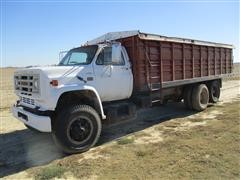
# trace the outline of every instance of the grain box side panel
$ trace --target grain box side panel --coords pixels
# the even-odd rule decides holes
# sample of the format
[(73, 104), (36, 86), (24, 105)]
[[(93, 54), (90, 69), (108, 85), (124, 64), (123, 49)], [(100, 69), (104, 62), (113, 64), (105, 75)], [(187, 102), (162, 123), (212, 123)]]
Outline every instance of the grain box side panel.
[(208, 58), (208, 47), (204, 46), (202, 47), (201, 48), (201, 60), (202, 64), (201, 68), (202, 76), (208, 76), (209, 74)]
[(169, 82), (169, 83), (173, 82), (180, 80), (188, 80), (194, 78), (198, 78), (219, 75), (233, 72), (232, 71), (232, 49), (220, 47), (204, 46), (174, 42), (147, 40), (140, 39), (137, 35), (119, 40), (126, 49), (128, 53), (132, 66), (133, 75), (134, 79), (134, 93), (149, 92), (151, 91), (152, 84), (158, 84), (161, 88), (162, 83)]
[(213, 47), (209, 47), (209, 71), (210, 75), (215, 75), (215, 48)]
[(184, 50), (185, 66), (185, 79), (189, 79), (193, 77), (193, 67), (192, 69), (193, 65), (192, 52), (192, 46), (188, 44), (185, 44), (184, 46)]
[(172, 66), (173, 62), (172, 57), (172, 53), (171, 49), (172, 47), (171, 43), (167, 42), (161, 42), (162, 54), (162, 64), (163, 74), (162, 72), (163, 76), (163, 81), (171, 81), (173, 79), (172, 72)]
[(174, 74), (172, 76), (174, 75), (174, 80), (179, 80), (184, 79), (184, 69), (183, 64), (184, 66), (183, 48), (183, 44), (177, 43), (173, 43), (173, 59), (174, 63), (173, 64), (174, 66), (173, 71), (174, 69)]
[(226, 62), (226, 69), (227, 73), (232, 73), (233, 64), (233, 60), (232, 57), (233, 59), (232, 53), (232, 49), (225, 49), (226, 53), (226, 58), (225, 56)]

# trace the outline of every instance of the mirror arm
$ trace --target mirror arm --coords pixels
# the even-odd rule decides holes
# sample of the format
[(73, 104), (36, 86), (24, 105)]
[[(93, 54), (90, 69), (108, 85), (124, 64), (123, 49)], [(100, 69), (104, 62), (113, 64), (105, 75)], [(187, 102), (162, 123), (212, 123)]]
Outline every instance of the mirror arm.
[(79, 80), (85, 82), (83, 83), (87, 83), (88, 82), (81, 77), (80, 76), (76, 76)]

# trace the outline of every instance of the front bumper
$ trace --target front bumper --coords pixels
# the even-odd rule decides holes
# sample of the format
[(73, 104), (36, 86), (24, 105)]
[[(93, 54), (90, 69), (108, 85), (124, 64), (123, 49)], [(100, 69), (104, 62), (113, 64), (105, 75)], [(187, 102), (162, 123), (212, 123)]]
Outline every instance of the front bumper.
[(40, 131), (41, 132), (51, 132), (52, 128), (51, 127), (51, 118), (48, 116), (42, 116), (31, 113), (25, 110), (21, 107), (13, 106), (12, 108), (12, 112), (15, 118), (16, 118), (21, 121), (25, 124), (34, 128)]

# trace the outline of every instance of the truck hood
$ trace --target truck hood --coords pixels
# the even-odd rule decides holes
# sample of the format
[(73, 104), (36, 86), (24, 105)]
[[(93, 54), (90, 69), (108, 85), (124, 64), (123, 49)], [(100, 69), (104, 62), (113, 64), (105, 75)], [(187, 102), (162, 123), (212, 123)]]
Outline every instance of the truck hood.
[(19, 71), (32, 72), (39, 72), (39, 71), (46, 75), (47, 77), (51, 79), (54, 78), (59, 78), (69, 76), (69, 77), (73, 77), (77, 75), (84, 67), (82, 66), (48, 66), (44, 67), (44, 66), (42, 67), (37, 67), (27, 68), (19, 70)]

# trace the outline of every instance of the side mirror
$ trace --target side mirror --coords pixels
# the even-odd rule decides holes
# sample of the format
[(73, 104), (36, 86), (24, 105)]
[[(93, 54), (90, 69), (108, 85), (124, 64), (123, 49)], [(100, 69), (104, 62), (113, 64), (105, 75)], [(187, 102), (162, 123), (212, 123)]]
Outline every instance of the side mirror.
[(68, 52), (69, 51), (67, 51), (60, 51), (59, 54), (59, 63), (63, 58)]
[(121, 52), (122, 46), (121, 48), (121, 43), (115, 43), (117, 44), (112, 44), (112, 62), (113, 64), (117, 64), (121, 63)]

